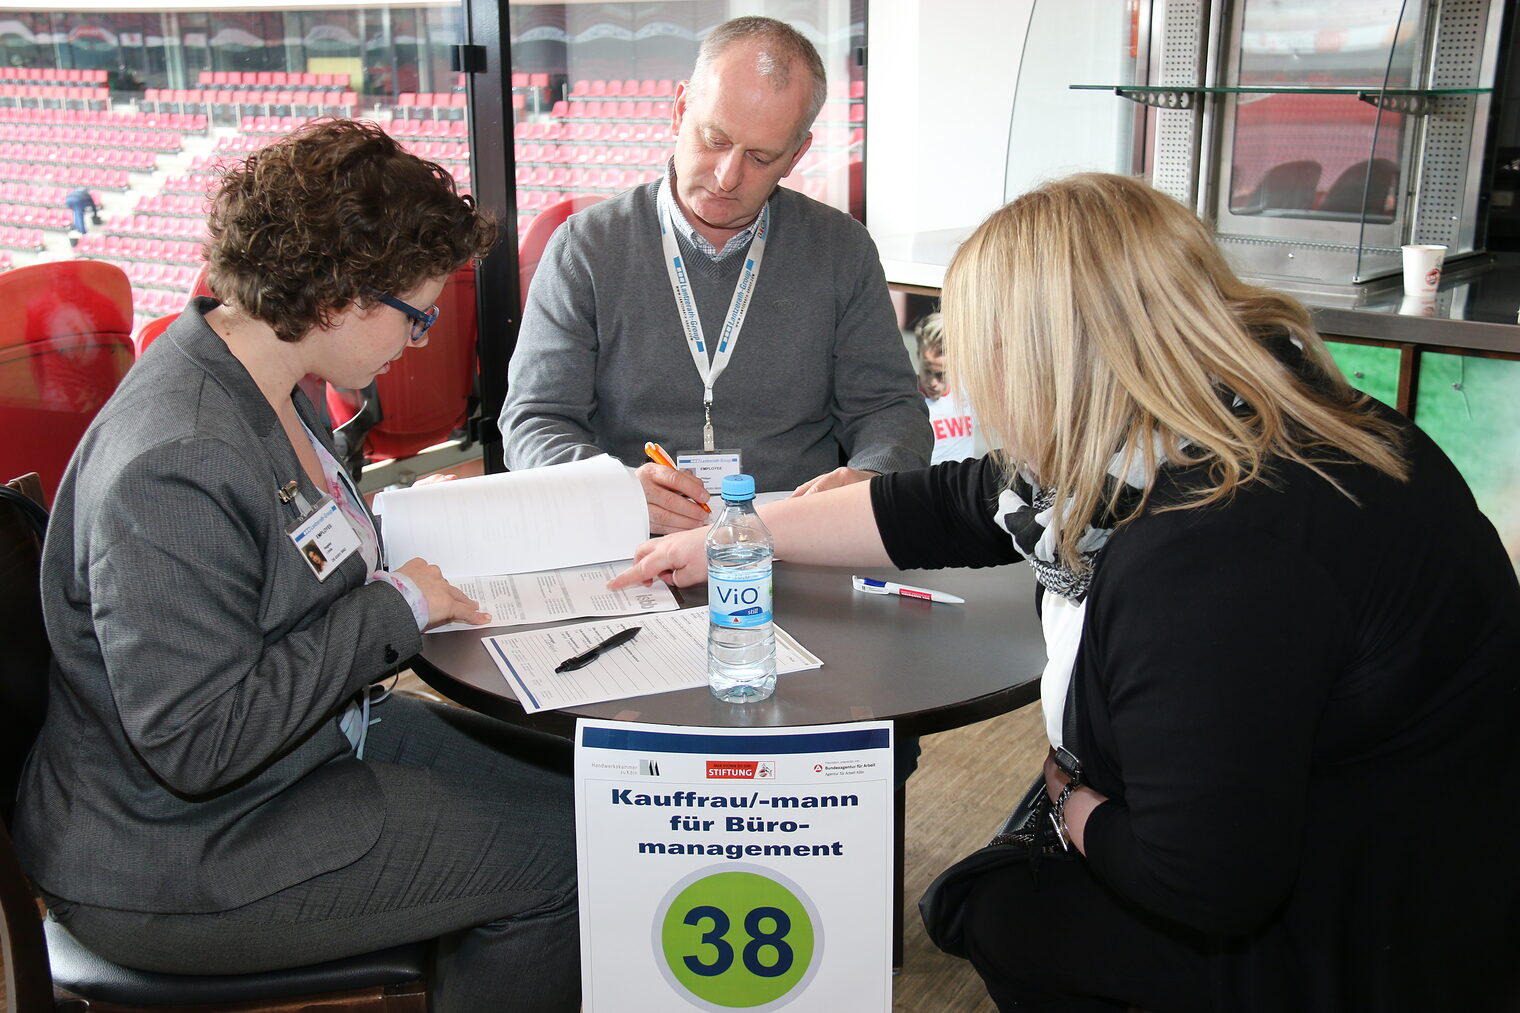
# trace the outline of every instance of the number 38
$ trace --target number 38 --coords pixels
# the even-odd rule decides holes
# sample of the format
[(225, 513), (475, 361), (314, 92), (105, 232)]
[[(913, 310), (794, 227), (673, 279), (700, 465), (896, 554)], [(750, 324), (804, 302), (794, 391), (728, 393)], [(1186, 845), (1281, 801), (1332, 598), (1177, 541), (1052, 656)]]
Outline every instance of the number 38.
[[(785, 974), (793, 964), (793, 950), (786, 940), (792, 922), (786, 912), (776, 907), (760, 906), (750, 910), (744, 919), (743, 926), (749, 941), (742, 947), (741, 958), (744, 968), (757, 977), (775, 977)], [(703, 933), (700, 942), (714, 949), (713, 959), (709, 962), (702, 961), (698, 955), (684, 955), (682, 959), (687, 968), (694, 973), (708, 977), (722, 975), (730, 969), (734, 960), (734, 950), (727, 938), (731, 925), (729, 915), (723, 909), (710, 905), (700, 905), (689, 909), (683, 920), (684, 924), (699, 928), (704, 921), (711, 921), (711, 928)], [(774, 950), (774, 960), (766, 964), (762, 959), (762, 950)]]

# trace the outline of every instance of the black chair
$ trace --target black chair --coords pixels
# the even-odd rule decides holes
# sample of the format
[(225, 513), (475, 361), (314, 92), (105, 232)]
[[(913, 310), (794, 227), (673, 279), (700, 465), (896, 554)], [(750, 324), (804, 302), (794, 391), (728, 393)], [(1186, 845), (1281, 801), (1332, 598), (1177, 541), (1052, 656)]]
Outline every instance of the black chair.
[(1237, 214), (1257, 214), (1275, 211), (1307, 211), (1314, 207), (1317, 187), (1322, 171), (1321, 163), (1310, 159), (1277, 164), (1267, 170), (1253, 195), (1239, 207), (1232, 209)]
[(38, 475), (32, 474), (0, 487), (0, 606), (7, 616), (7, 649), (0, 664), (0, 764), (0, 790), (4, 791), (4, 826), (0, 826), (0, 959), (4, 966), (7, 1007), (17, 1013), (67, 1010), (71, 1013), (140, 1013), (144, 1010), (191, 1007), (200, 1011), (275, 1011), (320, 1010), (324, 1013), (425, 1013), (428, 1005), (424, 969), (431, 944), (419, 943), (311, 966), (244, 975), (170, 975), (128, 969), (95, 955), (57, 922), (43, 917), (8, 835), (16, 784), (45, 712), (47, 679), (51, 659), (41, 615), (40, 556), (46, 517)]
[(1318, 208), (1319, 211), (1362, 216), (1375, 221), (1389, 221), (1392, 217), (1388, 201), (1398, 181), (1399, 171), (1397, 164), (1386, 158), (1375, 158), (1354, 163), (1342, 172), (1327, 191)]

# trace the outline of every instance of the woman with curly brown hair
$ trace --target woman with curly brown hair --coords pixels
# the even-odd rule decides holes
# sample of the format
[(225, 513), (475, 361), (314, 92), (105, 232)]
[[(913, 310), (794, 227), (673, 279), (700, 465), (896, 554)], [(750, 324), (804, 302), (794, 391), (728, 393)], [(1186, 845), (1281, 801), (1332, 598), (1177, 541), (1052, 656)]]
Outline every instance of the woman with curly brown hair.
[(135, 366), (86, 434), (59, 489), (43, 561), (44, 608), (56, 660), (48, 717), (23, 778), (15, 840), (55, 919), (100, 955), (130, 967), (168, 973), (239, 973), (304, 965), (418, 940), (440, 938), (431, 986), (435, 1010), (579, 1008), (575, 859), (568, 759), (563, 747), (472, 714), (403, 697), (373, 699), (369, 687), (419, 651), (421, 631), (448, 621), (484, 622), (475, 605), (423, 560), (387, 562), (371, 515), (334, 458), (330, 434), (296, 384), (308, 372), (339, 386), (360, 388), (426, 335), (448, 275), (490, 249), (497, 229), (440, 167), (410, 156), (374, 125), (332, 120), (305, 127), (227, 171), (212, 201), (206, 251), (215, 299), (196, 299)]

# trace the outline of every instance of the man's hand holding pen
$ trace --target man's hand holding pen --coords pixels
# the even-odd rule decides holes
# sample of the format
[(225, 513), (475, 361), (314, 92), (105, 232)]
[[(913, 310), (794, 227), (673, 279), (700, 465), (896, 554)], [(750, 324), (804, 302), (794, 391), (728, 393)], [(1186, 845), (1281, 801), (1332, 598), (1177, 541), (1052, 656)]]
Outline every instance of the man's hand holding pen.
[(676, 469), (666, 454), (655, 445), (649, 444), (645, 448), (652, 461), (636, 469), (635, 473), (641, 483), (649, 509), (651, 534), (668, 534), (706, 525), (711, 522), (710, 509), (705, 505), (709, 495), (702, 481), (691, 474)]

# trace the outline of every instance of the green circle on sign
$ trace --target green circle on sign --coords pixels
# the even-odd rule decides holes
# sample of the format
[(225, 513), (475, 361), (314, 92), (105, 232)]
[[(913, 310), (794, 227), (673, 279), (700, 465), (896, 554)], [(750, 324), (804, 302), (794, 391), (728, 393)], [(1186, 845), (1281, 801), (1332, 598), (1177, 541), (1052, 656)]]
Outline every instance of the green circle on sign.
[(815, 950), (814, 926), (804, 902), (786, 886), (764, 875), (742, 871), (727, 871), (700, 878), (675, 895), (664, 915), (660, 938), (663, 955), (675, 980), (695, 997), (725, 1008), (750, 1008), (770, 1003), (786, 995), (807, 976)]

